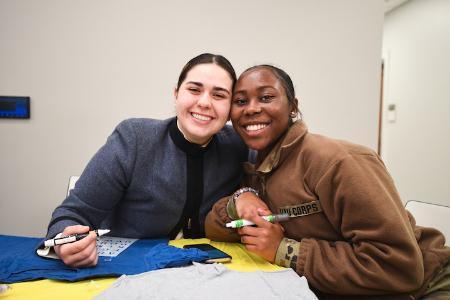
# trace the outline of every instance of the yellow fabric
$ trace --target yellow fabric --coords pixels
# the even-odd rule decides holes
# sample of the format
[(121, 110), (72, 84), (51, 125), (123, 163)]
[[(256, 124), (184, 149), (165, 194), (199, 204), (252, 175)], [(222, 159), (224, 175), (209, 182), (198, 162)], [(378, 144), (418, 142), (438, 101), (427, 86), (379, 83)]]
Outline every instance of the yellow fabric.
[(63, 300), (80, 299), (90, 299), (110, 286), (117, 278), (102, 278), (98, 279), (87, 280), (76, 282), (67, 282), (52, 280), (39, 280), (35, 281), (11, 284), (8, 291), (0, 295), (0, 300), (27, 300), (34, 299), (38, 300), (43, 299), (59, 299)]
[[(51, 280), (39, 280), (35, 281), (11, 284), (9, 290), (0, 294), (0, 300), (56, 299), (72, 300), (90, 299), (109, 287), (117, 278), (99, 278), (70, 283), (61, 281)], [(260, 270), (267, 271), (274, 271), (283, 269), (283, 268), (269, 263), (260, 257), (247, 251), (241, 244), (235, 243), (212, 242), (208, 239), (183, 239), (171, 241), (169, 244), (180, 248), (185, 244), (209, 243), (232, 256), (232, 261), (223, 265), (230, 269), (240, 271), (248, 272)]]
[(238, 243), (233, 243), (215, 242), (205, 238), (203, 239), (184, 239), (172, 241), (171, 240), (169, 244), (180, 248), (184, 246), (189, 244), (208, 243), (232, 256), (232, 261), (223, 265), (230, 269), (238, 271), (249, 272), (260, 270), (265, 271), (274, 271), (284, 269), (283, 267), (277, 266), (270, 263), (258, 256), (247, 251), (243, 245)]

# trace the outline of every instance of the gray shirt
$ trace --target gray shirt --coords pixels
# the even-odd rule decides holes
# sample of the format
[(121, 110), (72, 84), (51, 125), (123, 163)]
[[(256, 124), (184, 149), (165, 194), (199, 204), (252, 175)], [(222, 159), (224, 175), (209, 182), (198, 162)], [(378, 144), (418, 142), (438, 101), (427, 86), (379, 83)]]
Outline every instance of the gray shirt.
[(257, 271), (253, 272), (241, 272), (229, 270), (220, 264), (206, 265), (195, 263), (193, 266), (152, 271), (130, 276), (122, 276), (107, 289), (93, 299), (97, 300), (106, 299), (110, 300), (119, 299), (205, 299), (226, 300), (239, 299), (248, 300), (275, 299), (316, 300), (317, 298), (309, 288), (306, 278), (298, 276), (292, 269), (270, 272)]

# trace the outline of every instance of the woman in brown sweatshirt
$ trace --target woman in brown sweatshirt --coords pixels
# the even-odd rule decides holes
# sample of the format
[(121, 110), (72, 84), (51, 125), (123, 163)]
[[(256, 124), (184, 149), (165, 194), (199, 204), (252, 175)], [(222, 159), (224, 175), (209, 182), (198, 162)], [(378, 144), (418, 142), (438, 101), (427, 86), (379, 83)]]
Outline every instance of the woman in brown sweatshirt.
[[(298, 104), (291, 79), (284, 71), (270, 65), (260, 65), (246, 70), (240, 77), (235, 87), (231, 112), (231, 119), (234, 127), (249, 147), (258, 151), (256, 163), (246, 165), (247, 177), (244, 188), (216, 203), (206, 220), (206, 236), (213, 240), (230, 241), (241, 241), (247, 249), (278, 265), (292, 268), (305, 277), (321, 299), (417, 299), (424, 295), (430, 299), (439, 299), (439, 295), (450, 298), (450, 268), (448, 264), (450, 257), (450, 248), (444, 246), (445, 240), (442, 234), (435, 229), (416, 226), (413, 217), (405, 210), (392, 180), (379, 156), (374, 151), (362, 146), (309, 133), (303, 120), (293, 121), (298, 115)], [(248, 219), (257, 225), (236, 229), (226, 228), (224, 224), (238, 218)], [(287, 213), (290, 217), (287, 222), (271, 224), (259, 216), (272, 214)]]

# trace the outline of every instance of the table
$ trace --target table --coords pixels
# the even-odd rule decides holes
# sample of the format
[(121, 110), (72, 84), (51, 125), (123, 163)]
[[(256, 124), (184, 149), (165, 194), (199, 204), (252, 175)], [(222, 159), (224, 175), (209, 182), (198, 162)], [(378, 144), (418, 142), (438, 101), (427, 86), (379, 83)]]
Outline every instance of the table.
[[(62, 299), (66, 300), (77, 299), (90, 299), (109, 287), (117, 278), (96, 278), (75, 282), (67, 282), (52, 280), (39, 280), (20, 283), (10, 284), (11, 289), (4, 293), (0, 294), (0, 300), (41, 299)], [(233, 259), (230, 263), (224, 265), (230, 269), (239, 271), (250, 272), (259, 270), (266, 271), (274, 271), (283, 269), (284, 268), (269, 263), (260, 257), (247, 251), (243, 245), (236, 243), (226, 243), (210, 241), (209, 239), (183, 239), (179, 240), (172, 240), (169, 244), (177, 247), (181, 247), (188, 244), (204, 243), (208, 243), (231, 255)]]

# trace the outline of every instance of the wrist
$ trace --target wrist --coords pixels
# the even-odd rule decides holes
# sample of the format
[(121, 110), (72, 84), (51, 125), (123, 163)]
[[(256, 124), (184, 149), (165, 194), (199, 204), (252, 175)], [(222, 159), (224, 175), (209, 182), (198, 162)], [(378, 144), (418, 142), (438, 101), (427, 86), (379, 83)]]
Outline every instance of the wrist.
[(241, 195), (245, 193), (252, 193), (258, 196), (258, 191), (253, 188), (249, 187), (244, 187), (239, 189), (231, 195), (228, 199), (227, 208), (226, 208), (228, 216), (230, 219), (234, 220), (239, 219), (239, 216), (237, 212), (236, 203), (237, 198)]
[(257, 196), (259, 196), (259, 192), (255, 189), (250, 187), (243, 187), (239, 189), (231, 196), (234, 205), (236, 205), (236, 201), (239, 197), (241, 195), (245, 193), (250, 192), (256, 195)]
[(239, 215), (238, 217), (236, 206), (232, 196), (230, 196), (229, 198), (228, 196), (228, 201), (226, 206), (226, 210), (228, 217), (232, 220), (234, 220), (239, 219)]
[(254, 193), (257, 197), (259, 194), (257, 190), (250, 187), (244, 187), (239, 189), (230, 196), (226, 206), (227, 216), (233, 220), (239, 219), (239, 217), (236, 206), (236, 201), (239, 196), (244, 193), (249, 192)]
[(275, 257), (275, 264), (296, 270), (296, 267), (300, 249), (300, 242), (292, 239), (283, 238), (280, 243), (277, 250)]

